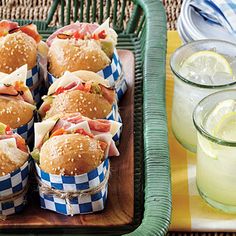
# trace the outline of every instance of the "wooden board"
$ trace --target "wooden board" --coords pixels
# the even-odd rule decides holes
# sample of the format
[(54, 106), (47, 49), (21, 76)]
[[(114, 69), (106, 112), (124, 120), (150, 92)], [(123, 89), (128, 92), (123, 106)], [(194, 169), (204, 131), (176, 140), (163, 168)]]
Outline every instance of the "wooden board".
[(120, 104), (120, 111), (123, 122), (123, 131), (120, 144), (119, 146), (120, 156), (111, 159), (111, 178), (109, 179), (108, 200), (104, 211), (98, 213), (86, 215), (67, 216), (61, 215), (51, 211), (41, 209), (39, 205), (38, 193), (31, 193), (29, 197), (29, 202), (25, 209), (22, 213), (10, 216), (7, 220), (3, 221), (0, 220), (0, 229), (12, 229), (16, 228), (25, 229), (61, 228), (65, 229), (67, 228), (100, 226), (113, 227), (123, 226), (132, 224), (134, 213), (134, 139), (133, 124), (134, 102), (134, 69), (135, 65), (133, 53), (126, 50), (119, 50), (118, 52), (122, 62), (124, 71), (128, 84), (128, 90), (125, 95)]

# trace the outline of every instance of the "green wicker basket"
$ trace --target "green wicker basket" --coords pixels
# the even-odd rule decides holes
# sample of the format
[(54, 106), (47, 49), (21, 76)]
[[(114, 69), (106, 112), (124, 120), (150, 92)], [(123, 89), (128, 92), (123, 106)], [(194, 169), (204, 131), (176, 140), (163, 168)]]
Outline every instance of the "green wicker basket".
[[(100, 23), (109, 16), (112, 20), (113, 28), (119, 33), (118, 48), (132, 50), (135, 55), (135, 112), (134, 116), (135, 128), (135, 194), (134, 219), (133, 226), (129, 228), (121, 228), (103, 229), (99, 228), (85, 229), (78, 229), (78, 233), (88, 233), (93, 234), (97, 233), (101, 235), (108, 234), (116, 234), (126, 233), (132, 231), (129, 235), (163, 235), (167, 232), (170, 221), (171, 207), (170, 170), (167, 131), (167, 123), (165, 105), (165, 67), (166, 45), (166, 20), (165, 11), (160, 0), (136, 0), (132, 2), (125, 0), (85, 0), (75, 1), (54, 0), (50, 9), (46, 21), (33, 21), (37, 26), (40, 33), (45, 40), (57, 27), (68, 24), (72, 21), (96, 22)], [(59, 25), (53, 26), (51, 22), (54, 19), (56, 14)], [(21, 24), (29, 23), (29, 20), (16, 20)], [(59, 232), (67, 233), (66, 229)]]

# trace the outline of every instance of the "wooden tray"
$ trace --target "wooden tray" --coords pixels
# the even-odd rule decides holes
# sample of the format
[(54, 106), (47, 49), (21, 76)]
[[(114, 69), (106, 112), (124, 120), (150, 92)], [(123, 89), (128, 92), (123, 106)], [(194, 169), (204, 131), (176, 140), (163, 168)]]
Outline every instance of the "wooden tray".
[(133, 53), (127, 50), (117, 50), (122, 63), (124, 72), (128, 83), (128, 90), (125, 95), (120, 104), (120, 111), (123, 122), (123, 130), (120, 144), (119, 146), (120, 156), (118, 157), (111, 158), (111, 178), (109, 179), (108, 198), (105, 210), (99, 213), (86, 215), (66, 216), (58, 214), (48, 210), (40, 209), (38, 193), (31, 193), (29, 197), (29, 202), (25, 209), (22, 213), (13, 215), (8, 218), (4, 221), (0, 221), (0, 230), (5, 232), (10, 230), (17, 232), (20, 230), (27, 231), (44, 231), (45, 229), (47, 233), (50, 228), (55, 230), (63, 229), (63, 231), (73, 229), (93, 227), (119, 227), (132, 225), (134, 214), (134, 134), (133, 130), (134, 96), (134, 69), (135, 65)]

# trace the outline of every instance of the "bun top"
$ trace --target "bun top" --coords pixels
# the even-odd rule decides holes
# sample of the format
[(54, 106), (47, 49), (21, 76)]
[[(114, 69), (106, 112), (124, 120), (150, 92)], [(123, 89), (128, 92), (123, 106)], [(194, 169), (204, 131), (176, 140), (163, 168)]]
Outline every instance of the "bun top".
[(53, 137), (46, 141), (43, 145), (40, 152), (40, 165), (41, 169), (48, 173), (54, 174), (71, 175), (79, 175), (90, 171), (96, 168), (101, 163), (104, 158), (104, 152), (100, 146), (99, 141), (84, 135), (78, 134), (67, 134)]
[(1, 122), (8, 125), (12, 128), (14, 129), (26, 124), (32, 119), (35, 107), (23, 101), (18, 100), (14, 99), (9, 99), (6, 97), (0, 96), (0, 122)]
[(103, 50), (99, 42), (95, 40), (75, 40), (71, 39), (67, 40), (59, 39), (55, 39), (49, 49), (48, 59), (49, 67), (49, 72), (58, 78), (63, 75), (66, 70), (71, 72), (81, 70), (91, 70), (89, 71), (97, 72), (103, 69), (111, 63), (110, 59)]
[(0, 123), (0, 176), (3, 176), (12, 172), (21, 167), (27, 160), (29, 156), (28, 149), (23, 138), (17, 134), (13, 133), (10, 129), (9, 126), (3, 125), (5, 124)]
[(6, 73), (10, 73), (14, 71), (18, 68), (26, 64), (28, 65), (28, 69), (32, 69), (36, 64), (37, 56), (37, 45), (34, 39), (26, 34), (20, 31), (15, 33), (9, 34), (3, 37), (0, 37), (0, 53), (1, 57), (0, 64), (0, 71)]

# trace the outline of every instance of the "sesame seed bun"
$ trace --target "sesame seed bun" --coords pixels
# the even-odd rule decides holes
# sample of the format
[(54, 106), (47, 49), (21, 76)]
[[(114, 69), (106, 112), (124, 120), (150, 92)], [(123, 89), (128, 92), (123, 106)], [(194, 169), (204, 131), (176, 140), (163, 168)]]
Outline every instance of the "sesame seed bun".
[(97, 72), (103, 69), (110, 64), (111, 60), (102, 49), (102, 47), (98, 41), (92, 39), (90, 40), (84, 40), (64, 39), (54, 39), (50, 48), (49, 49), (48, 59), (49, 65), (49, 72), (56, 77), (61, 77), (64, 73), (66, 71), (74, 72), (80, 70), (87, 70)]
[(28, 157), (24, 156), (23, 158), (19, 159), (19, 161), (17, 162), (12, 159), (14, 158), (10, 158), (10, 156), (6, 153), (1, 150), (0, 151), (0, 164), (1, 162), (0, 171), (0, 176), (3, 176), (12, 172), (21, 167), (26, 161)]
[(0, 64), (0, 71), (6, 73), (10, 73), (14, 71), (25, 64), (27, 64), (29, 70), (33, 68), (36, 64), (37, 54), (37, 46), (35, 40), (31, 37), (21, 31), (10, 34), (5, 35), (7, 36), (1, 37), (0, 38), (0, 53), (1, 57)]
[(54, 174), (71, 175), (78, 175), (89, 172), (99, 166), (102, 161), (104, 157), (104, 153), (99, 144), (99, 141), (84, 135), (78, 134), (67, 134), (65, 135), (55, 136), (46, 141), (43, 145), (40, 152), (40, 168), (44, 171), (48, 173)]
[(10, 127), (14, 129), (26, 124), (31, 120), (33, 116), (33, 112), (32, 105), (28, 105), (26, 102), (18, 100), (9, 99), (1, 97), (0, 98), (0, 122), (10, 126)]
[(47, 113), (46, 115), (47, 117), (48, 118), (60, 113), (71, 113), (80, 112), (82, 115), (92, 119), (97, 119), (106, 118), (107, 115), (111, 112), (112, 106), (104, 97), (98, 94), (94, 94), (88, 93), (78, 90), (73, 90), (75, 91), (67, 91), (58, 95), (54, 97), (51, 107)]
[(15, 138), (11, 138), (11, 134), (9, 137), (10, 138), (0, 140), (0, 176), (3, 176), (12, 172), (21, 167), (27, 160), (29, 156), (28, 152), (24, 152), (17, 148), (17, 146)]

